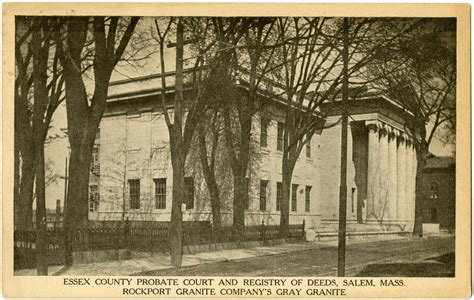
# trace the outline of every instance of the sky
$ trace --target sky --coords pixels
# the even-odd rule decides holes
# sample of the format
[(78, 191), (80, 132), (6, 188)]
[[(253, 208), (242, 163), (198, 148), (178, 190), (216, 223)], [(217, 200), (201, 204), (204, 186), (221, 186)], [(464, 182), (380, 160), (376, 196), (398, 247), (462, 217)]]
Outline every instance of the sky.
[[(118, 65), (112, 76), (112, 81), (117, 80), (159, 73), (161, 70), (159, 60), (159, 53), (154, 45), (152, 40), (151, 44), (147, 51), (152, 54), (148, 56), (146, 60), (140, 61), (137, 66), (126, 64), (122, 64)], [(65, 165), (65, 160), (68, 155), (68, 143), (67, 136), (56, 140), (46, 146), (45, 151), (46, 159), (50, 158), (54, 164), (52, 167), (57, 174), (64, 175)], [(60, 199), (62, 206), (64, 195), (64, 180), (60, 179), (56, 183), (51, 185), (46, 188), (46, 204), (47, 208), (54, 208), (56, 204), (56, 199)], [(63, 103), (57, 110), (53, 116), (52, 125), (50, 132), (51, 135), (58, 134), (64, 135), (63, 130), (67, 128), (67, 124), (65, 104)], [(452, 155), (454, 149), (453, 145), (446, 145), (436, 136), (430, 146), (430, 151), (437, 156), (448, 156)], [(171, 71), (175, 69), (175, 48), (165, 48), (165, 59), (166, 71)], [(155, 26), (151, 18), (140, 20), (137, 26), (139, 31), (149, 32)], [(90, 92), (92, 84), (86, 84), (86, 88)], [(164, 26), (164, 22), (159, 22), (161, 28)], [(168, 40), (174, 40), (174, 36), (170, 36)]]

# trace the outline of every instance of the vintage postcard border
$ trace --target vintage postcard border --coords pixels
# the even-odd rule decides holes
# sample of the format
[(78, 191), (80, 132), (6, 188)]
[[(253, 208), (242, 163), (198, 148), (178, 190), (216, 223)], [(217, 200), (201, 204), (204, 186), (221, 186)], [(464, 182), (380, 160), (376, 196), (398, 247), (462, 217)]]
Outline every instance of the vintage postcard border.
[(13, 239), (13, 101), (14, 62), (13, 58), (14, 40), (14, 16), (43, 14), (48, 15), (83, 15), (87, 14), (157, 16), (162, 15), (199, 16), (217, 15), (240, 16), (264, 15), (268, 16), (297, 15), (348, 16), (356, 17), (365, 16), (393, 17), (456, 17), (458, 21), (457, 26), (457, 98), (456, 187), (456, 278), (406, 278), (406, 288), (385, 288), (355, 289), (350, 292), (350, 297), (465, 297), (470, 295), (471, 271), (471, 149), (470, 121), (471, 117), (470, 30), (470, 6), (465, 4), (280, 4), (215, 4), (146, 4), (104, 3), (100, 4), (84, 3), (54, 3), (50, 4), (36, 3), (9, 3), (3, 5), (3, 165), (3, 292), (5, 297), (117, 297), (121, 295), (120, 290), (112, 286), (106, 286), (99, 288), (65, 287), (60, 277), (13, 277), (13, 251), (11, 246)]

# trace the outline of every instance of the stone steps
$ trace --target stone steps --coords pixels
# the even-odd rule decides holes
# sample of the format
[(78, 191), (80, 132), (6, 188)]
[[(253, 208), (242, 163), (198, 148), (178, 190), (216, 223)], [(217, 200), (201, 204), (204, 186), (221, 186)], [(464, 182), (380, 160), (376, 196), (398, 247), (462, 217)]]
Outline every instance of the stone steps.
[[(392, 231), (396, 232), (400, 232), (407, 231), (408, 228), (403, 224), (388, 224), (390, 223), (375, 224), (371, 223), (367, 224), (349, 223), (346, 228), (346, 232), (392, 232)], [(312, 230), (318, 233), (325, 233), (338, 232), (338, 222), (327, 222), (313, 228), (309, 228), (309, 230)]]

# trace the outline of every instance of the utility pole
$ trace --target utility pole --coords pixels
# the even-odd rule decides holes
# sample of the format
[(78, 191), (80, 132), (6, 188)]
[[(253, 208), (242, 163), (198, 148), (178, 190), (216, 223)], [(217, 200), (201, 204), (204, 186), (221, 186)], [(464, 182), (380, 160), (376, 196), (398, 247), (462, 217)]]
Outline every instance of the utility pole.
[(70, 266), (72, 265), (72, 239), (71, 235), (73, 234), (72, 230), (68, 224), (69, 222), (69, 218), (75, 217), (68, 212), (68, 204), (67, 200), (68, 182), (69, 177), (68, 174), (68, 157), (66, 157), (65, 160), (64, 186), (64, 195), (63, 222), (64, 244), (65, 249), (64, 253), (65, 257), (65, 265)]
[(348, 113), (347, 109), (348, 95), (348, 62), (349, 58), (348, 51), (348, 29), (349, 25), (347, 16), (343, 21), (343, 44), (342, 55), (343, 63), (342, 96), (342, 101), (341, 105), (342, 109), (341, 146), (341, 158), (340, 181), (339, 216), (338, 247), (338, 268), (337, 277), (345, 277), (345, 265), (346, 243), (346, 222), (347, 200), (347, 146), (348, 124)]

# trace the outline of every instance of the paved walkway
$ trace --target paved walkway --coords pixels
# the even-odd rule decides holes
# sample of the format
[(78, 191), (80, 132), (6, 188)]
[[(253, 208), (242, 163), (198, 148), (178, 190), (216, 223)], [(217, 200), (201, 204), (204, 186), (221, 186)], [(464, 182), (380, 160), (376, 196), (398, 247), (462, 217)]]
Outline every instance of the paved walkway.
[[(63, 266), (53, 266), (49, 267), (49, 274), (54, 276), (75, 275), (112, 275), (116, 276), (125, 275), (130, 275), (155, 270), (170, 269), (171, 267), (169, 255), (158, 253), (153, 254), (145, 253), (140, 253), (129, 260), (113, 261), (74, 265), (68, 268)], [(316, 242), (306, 242), (268, 246), (262, 246), (249, 249), (235, 249), (191, 254), (183, 255), (183, 266), (192, 266), (210, 263), (228, 261), (294, 252), (311, 250), (329, 246), (336, 246), (338, 241), (320, 241)], [(389, 236), (384, 237), (348, 239), (346, 244), (367, 243), (383, 240), (408, 239), (413, 237)], [(15, 271), (15, 275), (36, 275), (36, 270), (32, 269)]]

